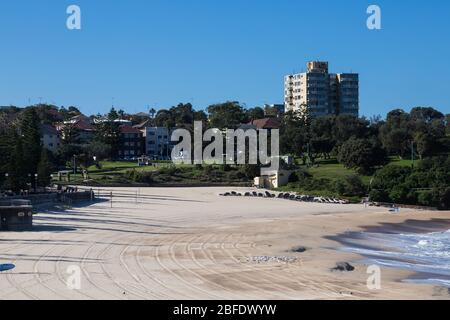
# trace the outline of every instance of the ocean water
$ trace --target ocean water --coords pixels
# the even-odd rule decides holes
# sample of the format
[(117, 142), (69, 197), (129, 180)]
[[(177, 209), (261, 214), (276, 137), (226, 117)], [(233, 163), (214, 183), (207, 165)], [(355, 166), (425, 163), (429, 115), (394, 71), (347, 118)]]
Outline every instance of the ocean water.
[(418, 273), (412, 278), (403, 280), (407, 282), (422, 283), (450, 287), (450, 230), (445, 232), (436, 232), (424, 234), (391, 234), (363, 232), (352, 235), (345, 240), (345, 244), (344, 251), (357, 253), (366, 257), (364, 263), (409, 270)]

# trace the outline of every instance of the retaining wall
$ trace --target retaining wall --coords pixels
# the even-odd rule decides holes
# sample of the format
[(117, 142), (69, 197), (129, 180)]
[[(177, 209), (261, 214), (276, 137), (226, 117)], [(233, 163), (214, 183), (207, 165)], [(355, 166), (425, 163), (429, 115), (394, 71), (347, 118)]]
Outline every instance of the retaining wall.
[(21, 200), (9, 200), (5, 201), (1, 200), (0, 203), (0, 231), (23, 231), (32, 229), (33, 219), (33, 215), (31, 203), (29, 201)]

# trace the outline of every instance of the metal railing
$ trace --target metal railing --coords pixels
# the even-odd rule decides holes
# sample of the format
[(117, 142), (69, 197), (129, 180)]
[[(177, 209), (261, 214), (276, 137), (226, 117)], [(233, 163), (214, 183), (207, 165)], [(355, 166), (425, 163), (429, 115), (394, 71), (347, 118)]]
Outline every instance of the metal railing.
[(115, 199), (117, 199), (116, 202), (120, 202), (133, 203), (137, 204), (140, 203), (148, 203), (147, 201), (162, 199), (164, 196), (160, 195), (156, 195), (142, 194), (140, 188), (133, 190), (128, 191), (102, 188), (88, 188), (78, 187), (79, 191), (92, 191), (96, 199), (104, 200), (108, 200), (112, 209)]

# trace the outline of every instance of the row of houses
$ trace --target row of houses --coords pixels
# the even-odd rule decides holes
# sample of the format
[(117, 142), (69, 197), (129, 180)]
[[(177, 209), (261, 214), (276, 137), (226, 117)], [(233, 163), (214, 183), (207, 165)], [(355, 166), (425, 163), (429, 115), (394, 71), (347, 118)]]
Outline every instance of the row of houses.
[[(120, 132), (120, 141), (117, 155), (119, 159), (133, 159), (144, 155), (151, 159), (158, 160), (170, 160), (172, 148), (174, 147), (175, 143), (171, 141), (172, 132), (177, 128), (155, 127), (151, 126), (149, 121), (133, 126), (131, 122), (127, 120), (114, 120), (118, 125)], [(61, 146), (61, 139), (64, 138), (65, 130), (63, 130), (69, 126), (77, 131), (77, 139), (80, 144), (90, 144), (95, 138), (95, 123), (85, 116), (78, 116), (56, 126), (46, 125), (41, 125), (41, 134), (43, 147), (56, 154)], [(277, 129), (281, 126), (278, 118), (267, 118), (255, 120), (247, 124), (243, 124), (240, 128), (245, 130), (253, 128), (256, 129)], [(108, 120), (96, 120), (99, 121), (110, 121)]]

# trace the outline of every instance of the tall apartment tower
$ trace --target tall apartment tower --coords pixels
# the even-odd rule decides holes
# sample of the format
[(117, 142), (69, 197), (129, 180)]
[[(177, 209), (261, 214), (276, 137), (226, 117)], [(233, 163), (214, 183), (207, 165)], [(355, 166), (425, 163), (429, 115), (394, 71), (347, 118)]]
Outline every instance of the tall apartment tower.
[(286, 112), (294, 111), (306, 114), (312, 117), (318, 117), (333, 114), (347, 114), (359, 116), (359, 75), (353, 73), (329, 74), (328, 62), (313, 61), (307, 63), (307, 72), (303, 73), (288, 75), (285, 78), (285, 104)]

